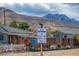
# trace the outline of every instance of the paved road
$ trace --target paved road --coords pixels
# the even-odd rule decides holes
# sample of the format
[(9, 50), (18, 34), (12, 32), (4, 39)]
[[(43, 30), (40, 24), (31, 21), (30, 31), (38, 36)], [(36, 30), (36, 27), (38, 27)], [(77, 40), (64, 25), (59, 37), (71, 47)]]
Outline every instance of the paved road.
[[(79, 56), (79, 49), (71, 49), (67, 50), (61, 50), (49, 51), (44, 51), (43, 54), (45, 56)], [(24, 53), (8, 53), (0, 54), (2, 56), (40, 56), (40, 52), (28, 52)]]

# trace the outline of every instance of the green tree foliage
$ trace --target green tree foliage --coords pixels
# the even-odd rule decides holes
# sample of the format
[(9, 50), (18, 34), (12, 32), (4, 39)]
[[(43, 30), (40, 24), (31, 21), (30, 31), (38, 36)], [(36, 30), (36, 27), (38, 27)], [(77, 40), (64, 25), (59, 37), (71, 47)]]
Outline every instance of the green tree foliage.
[(14, 19), (10, 24), (10, 28), (11, 27), (17, 28), (18, 26), (17, 27), (17, 23)]
[(22, 29), (26, 30), (27, 29), (28, 30), (29, 29), (29, 25), (27, 23), (23, 22), (22, 21), (19, 25), (19, 28)]
[(42, 27), (43, 27), (43, 24), (41, 23), (38, 24)]
[(47, 36), (50, 37), (51, 37), (52, 29), (50, 27), (47, 31)]

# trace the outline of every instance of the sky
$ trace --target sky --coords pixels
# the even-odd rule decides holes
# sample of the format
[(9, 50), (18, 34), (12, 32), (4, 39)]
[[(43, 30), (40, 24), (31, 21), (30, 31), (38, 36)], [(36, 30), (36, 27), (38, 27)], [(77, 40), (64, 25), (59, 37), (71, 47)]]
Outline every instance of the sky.
[(56, 13), (60, 14), (64, 14), (71, 18), (73, 18), (79, 21), (79, 4), (77, 3), (0, 3), (0, 7), (5, 7), (10, 9), (18, 13), (31, 16), (39, 16), (40, 17), (46, 15), (50, 13), (51, 14), (56, 14)]

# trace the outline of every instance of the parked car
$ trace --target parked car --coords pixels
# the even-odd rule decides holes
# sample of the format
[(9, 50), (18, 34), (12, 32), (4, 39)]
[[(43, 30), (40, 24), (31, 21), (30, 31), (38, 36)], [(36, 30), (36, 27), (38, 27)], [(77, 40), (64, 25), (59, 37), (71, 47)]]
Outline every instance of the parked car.
[(51, 51), (53, 49), (57, 49), (57, 46), (55, 45), (51, 45), (50, 47)]
[(69, 45), (66, 45), (66, 48), (73, 48)]

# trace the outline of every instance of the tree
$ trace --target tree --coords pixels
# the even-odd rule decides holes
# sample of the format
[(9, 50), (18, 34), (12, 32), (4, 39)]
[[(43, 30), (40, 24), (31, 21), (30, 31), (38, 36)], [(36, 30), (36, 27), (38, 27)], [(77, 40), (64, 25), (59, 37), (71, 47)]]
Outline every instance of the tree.
[(41, 23), (38, 24), (42, 27), (43, 27), (43, 24)]
[(29, 25), (27, 23), (23, 22), (22, 21), (19, 25), (20, 30), (21, 29), (25, 29), (23, 30), (29, 29)]
[(10, 24), (10, 27), (18, 28), (17, 23), (14, 19)]
[(50, 27), (47, 31), (47, 36), (50, 37), (51, 37), (52, 29)]

